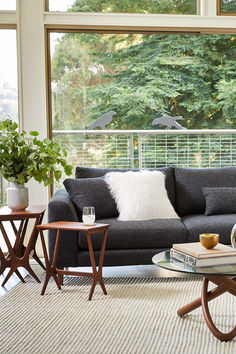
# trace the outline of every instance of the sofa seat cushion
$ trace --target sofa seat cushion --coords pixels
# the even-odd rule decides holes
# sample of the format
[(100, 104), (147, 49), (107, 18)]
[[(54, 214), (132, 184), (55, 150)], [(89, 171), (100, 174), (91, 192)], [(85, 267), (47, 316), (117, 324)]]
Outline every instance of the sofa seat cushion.
[[(92, 178), (101, 177), (110, 172), (118, 172), (137, 171), (141, 171), (138, 169), (126, 169), (104, 168), (100, 168), (80, 167), (76, 167), (75, 177), (78, 179), (87, 178)], [(175, 188), (174, 171), (173, 167), (165, 167), (161, 168), (157, 168), (147, 169), (150, 171), (160, 171), (164, 173), (166, 175), (165, 184), (168, 196), (173, 207), (175, 207)]]
[[(104, 266), (117, 266), (140, 265), (153, 264), (152, 259), (153, 256), (158, 253), (167, 250), (162, 248), (160, 249), (138, 249), (108, 250), (106, 249), (104, 257)], [(81, 250), (77, 254), (77, 266), (91, 266), (90, 256), (88, 250)], [(94, 251), (94, 255), (97, 266), (99, 265), (100, 250)], [(129, 273), (129, 269), (126, 269), (126, 276), (133, 276), (133, 272)], [(115, 277), (114, 271), (114, 267), (112, 270), (112, 276)], [(118, 277), (121, 271), (118, 270)]]
[[(110, 224), (107, 238), (106, 249), (140, 249), (144, 248), (148, 249), (159, 248), (167, 248), (171, 247), (173, 243), (182, 243), (186, 242), (186, 231), (185, 227), (181, 221), (177, 219), (162, 219), (131, 221), (120, 221), (116, 218), (111, 218), (107, 219), (102, 219), (97, 221), (100, 223)], [(102, 233), (98, 233), (91, 236), (94, 248), (95, 249), (101, 249)], [(83, 232), (79, 232), (79, 246), (83, 249), (88, 249), (86, 234)]]
[(180, 168), (176, 167), (174, 170), (176, 183), (176, 200), (175, 209), (179, 216), (186, 216), (192, 214), (204, 214), (206, 205), (205, 198), (203, 194), (202, 188), (207, 187), (236, 187), (236, 167), (212, 168)]
[(209, 216), (201, 215), (194, 215), (183, 217), (182, 221), (186, 227), (187, 231), (187, 242), (195, 242), (199, 241), (199, 234), (204, 233), (218, 233), (220, 236), (220, 243), (226, 244), (230, 244), (230, 237), (233, 226), (236, 224), (236, 214), (226, 214), (224, 215), (213, 215)]

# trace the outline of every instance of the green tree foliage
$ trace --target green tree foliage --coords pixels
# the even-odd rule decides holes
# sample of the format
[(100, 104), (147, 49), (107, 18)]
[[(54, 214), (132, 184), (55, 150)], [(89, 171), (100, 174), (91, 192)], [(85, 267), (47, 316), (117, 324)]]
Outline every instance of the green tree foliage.
[(181, 124), (191, 129), (210, 128), (235, 128), (236, 104), (235, 106), (236, 74), (235, 56), (236, 52), (236, 35), (196, 35), (120, 34), (68, 33), (62, 36), (55, 48), (55, 52), (52, 59), (52, 72), (54, 109), (53, 122), (54, 128), (86, 128), (88, 124), (96, 119), (105, 112), (113, 109), (117, 114), (108, 128), (113, 129), (152, 129), (152, 120), (159, 116), (168, 114), (172, 116), (181, 115), (186, 119)]
[(152, 14), (156, 13), (161, 14), (196, 14), (197, 10), (197, 0), (119, 0), (121, 1), (115, 0), (75, 0), (72, 9), (69, 11), (84, 12), (94, 12), (127, 13), (135, 13)]
[(234, 0), (221, 0), (221, 11), (224, 12), (236, 12), (236, 1)]

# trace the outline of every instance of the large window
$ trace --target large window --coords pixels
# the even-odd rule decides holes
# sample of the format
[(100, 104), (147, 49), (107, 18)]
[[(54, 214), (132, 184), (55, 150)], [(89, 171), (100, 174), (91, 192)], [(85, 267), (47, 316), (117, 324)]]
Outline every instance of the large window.
[(49, 11), (64, 11), (87, 12), (92, 12), (115, 13), (131, 13), (154, 14), (198, 14), (198, 0), (127, 0), (68, 0), (48, 0), (49, 4)]
[[(154, 123), (154, 119), (163, 116), (182, 116), (181, 125), (189, 129), (236, 129), (236, 107), (235, 103), (236, 89), (236, 35), (210, 35), (110, 34), (88, 33), (51, 33), (50, 35), (51, 51), (51, 75), (52, 121), (53, 129), (88, 129), (95, 128), (118, 129), (147, 129), (166, 128), (166, 125)], [(99, 125), (94, 125), (95, 120), (105, 113), (116, 112)]]
[(127, 167), (142, 167), (146, 168), (169, 165), (192, 167), (205, 167), (228, 166), (236, 163), (236, 153), (234, 135), (222, 132), (214, 134), (204, 131), (215, 129), (236, 129), (236, 66), (235, 62), (236, 48), (236, 35), (209, 35), (96, 33), (60, 33), (52, 31), (50, 35), (51, 59), (51, 113), (53, 138), (67, 149), (69, 161), (74, 165), (129, 168)]

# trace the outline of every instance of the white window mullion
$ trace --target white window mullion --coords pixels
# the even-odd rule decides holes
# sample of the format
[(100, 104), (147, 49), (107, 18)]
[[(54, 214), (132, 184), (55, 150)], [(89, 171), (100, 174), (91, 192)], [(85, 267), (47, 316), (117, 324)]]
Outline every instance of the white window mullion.
[(217, 1), (215, 0), (200, 0), (200, 12), (201, 16), (208, 16), (212, 17), (217, 16)]
[[(44, 8), (44, 0), (39, 0), (35, 1), (29, 0), (17, 0), (17, 25), (18, 47), (18, 67), (19, 83), (20, 105), (20, 127), (26, 131), (35, 130), (39, 132), (41, 138), (47, 137), (46, 97), (45, 59), (44, 28), (43, 16)], [(29, 182), (30, 204), (47, 204), (48, 198), (47, 188), (40, 184), (32, 180)]]

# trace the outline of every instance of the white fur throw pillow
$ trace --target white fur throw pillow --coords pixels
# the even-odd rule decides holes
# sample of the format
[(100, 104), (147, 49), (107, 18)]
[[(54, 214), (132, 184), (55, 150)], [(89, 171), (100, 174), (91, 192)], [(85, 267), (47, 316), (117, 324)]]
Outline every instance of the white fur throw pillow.
[(165, 186), (165, 175), (159, 171), (148, 171), (144, 170), (139, 172), (127, 171), (129, 172), (111, 172), (105, 175), (105, 180), (109, 187), (112, 195), (116, 202), (119, 213), (119, 220), (125, 221), (128, 220), (143, 220), (165, 218), (179, 218), (169, 200)]

